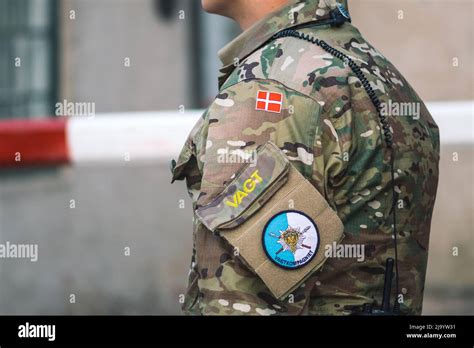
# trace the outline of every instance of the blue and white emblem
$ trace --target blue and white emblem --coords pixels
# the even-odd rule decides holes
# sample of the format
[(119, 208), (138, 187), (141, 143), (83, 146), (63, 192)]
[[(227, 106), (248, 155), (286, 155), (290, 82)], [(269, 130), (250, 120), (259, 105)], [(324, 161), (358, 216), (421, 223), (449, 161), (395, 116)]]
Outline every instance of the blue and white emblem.
[(317, 253), (319, 246), (319, 232), (317, 226), (312, 219), (305, 214), (301, 212), (293, 210), (287, 210), (274, 215), (267, 223), (264, 228), (263, 235), (263, 246), (266, 253), (270, 260), (279, 266), (284, 268), (293, 269), (299, 268), (310, 262)]

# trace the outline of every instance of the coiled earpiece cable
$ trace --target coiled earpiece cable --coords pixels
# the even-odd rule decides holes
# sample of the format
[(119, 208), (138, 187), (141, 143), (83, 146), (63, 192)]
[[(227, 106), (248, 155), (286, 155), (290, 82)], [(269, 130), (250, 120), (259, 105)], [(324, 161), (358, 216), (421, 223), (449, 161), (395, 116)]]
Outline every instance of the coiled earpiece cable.
[[(381, 126), (384, 140), (386, 146), (390, 152), (391, 182), (392, 196), (393, 198), (391, 211), (393, 218), (393, 232), (395, 264), (396, 297), (394, 302), (393, 313), (399, 313), (399, 301), (398, 303), (399, 287), (398, 256), (397, 243), (396, 214), (396, 207), (398, 196), (395, 187), (395, 179), (394, 160), (395, 154), (393, 144), (393, 137), (387, 117), (381, 114), (381, 102), (362, 71), (358, 65), (347, 55), (331, 46), (324, 41), (307, 34), (298, 31), (294, 29), (286, 29), (272, 36), (274, 40), (285, 37), (292, 37), (307, 41), (320, 47), (328, 53), (346, 63), (359, 80), (367, 93), (372, 103), (376, 109)], [(336, 15), (340, 12), (332, 12), (333, 23), (329, 23), (334, 26), (341, 26), (345, 21), (349, 21), (346, 16)], [(393, 265), (393, 258), (391, 263), (388, 258), (387, 265)], [(382, 303), (387, 302), (386, 298)], [(383, 293), (387, 293), (386, 288)], [(388, 300), (388, 309), (389, 307), (389, 298)], [(391, 279), (391, 272), (389, 272), (390, 276)]]

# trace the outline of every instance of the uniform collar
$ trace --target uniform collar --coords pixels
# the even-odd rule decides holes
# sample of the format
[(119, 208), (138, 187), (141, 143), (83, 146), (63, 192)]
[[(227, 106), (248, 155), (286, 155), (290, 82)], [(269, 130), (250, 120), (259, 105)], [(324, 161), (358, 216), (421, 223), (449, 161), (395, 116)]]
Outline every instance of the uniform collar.
[(290, 0), (288, 5), (268, 15), (250, 27), (219, 51), (219, 57), (223, 63), (223, 67), (221, 73), (226, 74), (234, 64), (236, 58), (240, 61), (244, 59), (278, 32), (282, 30), (312, 22), (322, 21), (330, 18), (330, 10), (335, 8), (337, 3), (342, 4), (347, 10), (347, 0)]

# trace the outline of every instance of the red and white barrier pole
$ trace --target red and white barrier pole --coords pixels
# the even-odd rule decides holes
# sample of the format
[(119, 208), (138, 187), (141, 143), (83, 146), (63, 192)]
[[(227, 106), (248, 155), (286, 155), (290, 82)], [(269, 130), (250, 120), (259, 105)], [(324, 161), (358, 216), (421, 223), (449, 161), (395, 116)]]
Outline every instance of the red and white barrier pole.
[(51, 165), (69, 163), (128, 162), (150, 160), (169, 159), (176, 155), (193, 126), (202, 113), (201, 111), (193, 111), (184, 113), (175, 112), (159, 112), (103, 114), (92, 117), (57, 117), (45, 119), (33, 119), (0, 121), (0, 167), (14, 166)]
[[(178, 155), (179, 151), (192, 127), (201, 115), (202, 111), (196, 110), (184, 113), (174, 112), (141, 112), (106, 114), (101, 114), (94, 117), (57, 117), (45, 119), (32, 119), (0, 121), (0, 167), (39, 165), (53, 165), (65, 163), (77, 163), (130, 162), (148, 160), (168, 160)], [(455, 144), (472, 143), (474, 139), (473, 121), (474, 117), (474, 101), (459, 101), (457, 102), (438, 102), (426, 103), (440, 129), (442, 144)]]
[(67, 145), (65, 128), (66, 128), (66, 120), (57, 119), (37, 120), (12, 120), (0, 122), (0, 166), (29, 165), (40, 165), (66, 163), (70, 160), (69, 150)]

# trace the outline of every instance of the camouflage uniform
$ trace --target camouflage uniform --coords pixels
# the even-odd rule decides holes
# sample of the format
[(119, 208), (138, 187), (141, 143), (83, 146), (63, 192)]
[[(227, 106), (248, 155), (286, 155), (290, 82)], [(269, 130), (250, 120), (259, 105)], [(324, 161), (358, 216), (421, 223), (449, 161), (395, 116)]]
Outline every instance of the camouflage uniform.
[[(194, 247), (187, 294), (183, 310), (189, 314), (345, 315), (350, 314), (365, 303), (380, 305), (386, 257), (394, 257), (391, 214), (392, 198), (389, 156), (384, 146), (378, 115), (363, 86), (348, 66), (316, 45), (291, 37), (271, 39), (276, 32), (292, 27), (318, 38), (351, 57), (361, 68), (380, 100), (387, 105), (414, 103), (420, 107), (419, 117), (389, 117), (394, 139), (395, 157), (395, 182), (398, 195), (397, 214), (400, 290), (403, 296), (402, 312), (412, 314), (421, 314), (431, 219), (438, 181), (439, 133), (436, 125), (422, 101), (404, 78), (388, 60), (364, 39), (356, 28), (348, 22), (337, 28), (324, 24), (335, 1), (293, 1), (284, 8), (268, 16), (243, 33), (219, 53), (224, 65), (219, 80), (219, 93), (212, 104), (192, 130), (173, 171), (173, 181), (185, 178), (195, 209), (209, 202), (224, 189), (243, 164), (237, 163), (219, 163), (218, 156), (223, 150), (238, 154), (253, 149), (270, 140), (280, 148), (291, 162), (321, 193), (343, 222), (345, 237), (342, 244), (361, 244), (365, 246), (365, 260), (359, 263), (353, 258), (331, 258), (284, 301), (276, 300), (257, 276), (249, 270), (220, 237), (212, 234), (196, 218), (194, 224)], [(277, 92), (283, 95), (282, 111), (278, 113), (256, 110), (257, 91)]]

